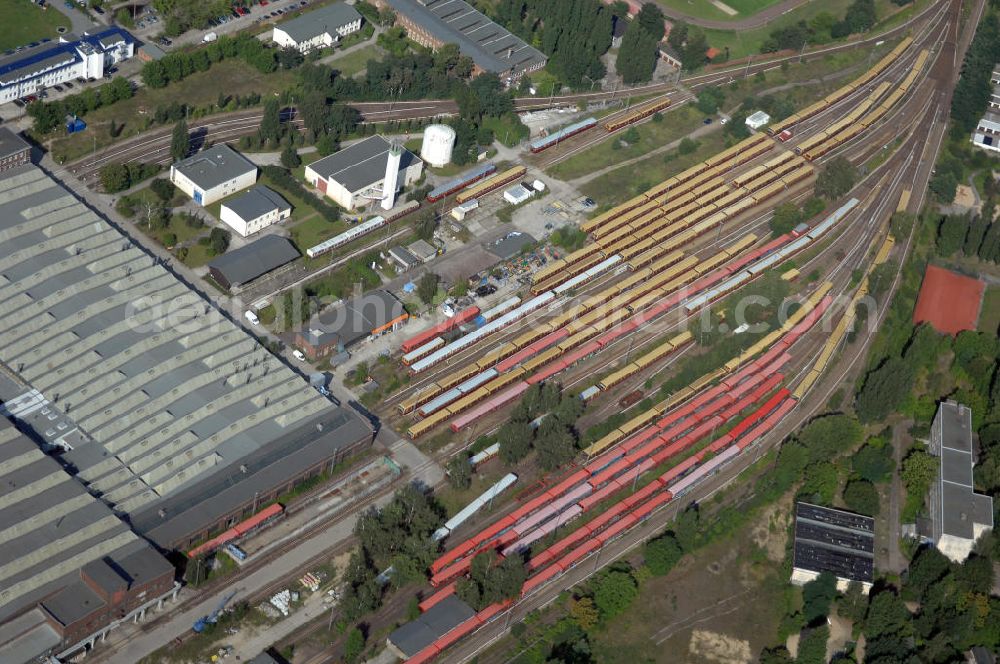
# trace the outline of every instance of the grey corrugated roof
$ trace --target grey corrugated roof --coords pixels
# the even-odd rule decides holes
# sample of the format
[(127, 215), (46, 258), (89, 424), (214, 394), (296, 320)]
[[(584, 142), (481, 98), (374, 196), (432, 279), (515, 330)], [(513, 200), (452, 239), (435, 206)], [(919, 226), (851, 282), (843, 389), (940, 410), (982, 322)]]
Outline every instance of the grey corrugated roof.
[(46, 617), (41, 610), (36, 608), (5, 623), (0, 623), (0, 651), (11, 664), (26, 664), (37, 661), (38, 657), (54, 648), (61, 642), (61, 638), (55, 630), (47, 621)]
[(451, 595), (426, 611), (417, 619), (401, 626), (390, 634), (389, 641), (405, 655), (411, 657), (465, 621), (475, 615), (475, 610), (455, 595)]
[(335, 35), (338, 29), (362, 18), (355, 8), (342, 2), (337, 2), (300, 15), (276, 26), (288, 34), (291, 38), (297, 42), (307, 41), (325, 33)]
[(421, 261), (409, 251), (405, 248), (401, 246), (397, 246), (390, 249), (390, 254), (397, 260), (411, 267), (420, 263)]
[[(389, 142), (380, 135), (375, 135), (310, 164), (310, 168), (325, 179), (336, 181), (352, 193), (361, 191), (376, 184), (384, 179), (388, 161)], [(400, 162), (400, 172), (421, 160), (404, 147)]]
[(223, 207), (228, 208), (245, 221), (250, 221), (273, 211), (290, 209), (291, 205), (282, 197), (278, 193), (263, 185), (257, 185), (244, 193), (223, 204)]
[(0, 127), (0, 159), (8, 157), (25, 149), (30, 149), (30, 144), (19, 135), (6, 127)]
[(510, 71), (523, 71), (537, 64), (546, 62), (546, 56), (476, 10), (463, 0), (388, 0), (388, 4), (396, 11), (404, 15), (443, 43), (456, 43), (463, 54), (471, 58), (482, 69), (498, 74)]
[(247, 283), (299, 257), (299, 252), (288, 239), (274, 235), (267, 235), (243, 247), (226, 253), (210, 262), (208, 266), (222, 273), (231, 286)]
[(183, 174), (202, 190), (209, 190), (250, 171), (256, 171), (256, 167), (253, 163), (225, 144), (218, 144), (204, 151), (173, 164), (173, 168)]
[[(53, 422), (41, 421), (40, 426), (68, 425), (64, 432), (86, 431), (62, 457), (79, 479), (88, 483), (103, 501), (130, 516), (155, 514), (165, 505), (168, 524), (160, 517), (144, 524), (174, 535), (227, 514), (238, 498), (286, 486), (306, 462), (371, 436), (366, 420), (350, 410), (336, 407), (205, 299), (183, 283), (162, 264), (97, 215), (36, 166), (21, 166), (0, 173), (0, 257), (6, 279), (0, 286), (0, 359), (41, 407), (58, 402)], [(0, 560), (11, 559), (11, 543), (0, 541)], [(16, 394), (5, 399), (5, 405), (27, 403)], [(315, 427), (336, 420), (342, 423), (325, 427), (328, 440)], [(67, 501), (74, 496), (57, 492), (52, 500)], [(5, 527), (4, 513), (0, 511), (0, 531)], [(17, 472), (36, 472), (28, 465)], [(240, 473), (245, 462), (251, 474)]]

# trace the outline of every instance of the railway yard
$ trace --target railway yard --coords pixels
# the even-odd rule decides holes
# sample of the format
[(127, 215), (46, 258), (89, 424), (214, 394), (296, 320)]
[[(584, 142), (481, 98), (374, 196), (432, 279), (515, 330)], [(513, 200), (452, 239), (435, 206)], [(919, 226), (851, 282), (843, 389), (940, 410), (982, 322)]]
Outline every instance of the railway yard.
[[(396, 491), (412, 484), (437, 499), (442, 514), (420, 570), (365, 616), (364, 639), (379, 661), (518, 662), (508, 647), (512, 626), (531, 620), (569, 591), (662, 534), (687, 506), (716, 496), (723, 505), (731, 488), (763, 470), (759, 462), (854, 387), (900, 283), (919, 230), (893, 220), (921, 214), (947, 133), (954, 86), (987, 1), (934, 0), (880, 33), (734, 66), (723, 65), (632, 88), (513, 98), (516, 113), (551, 113), (540, 135), (495, 150), (459, 170), (437, 168), (419, 179), (420, 195), (389, 203), (372, 218), (339, 223), (272, 273), (211, 299), (259, 342), (286, 342), (296, 376), (330, 380), (318, 392), (372, 426), (371, 445), (265, 497), (252, 490), (252, 507), (174, 553), (191, 561), (227, 551), (239, 563), (230, 575), (209, 575), (175, 596), (172, 607), (82, 646), (97, 661), (179, 661), (205, 644), (221, 656), (235, 637), (266, 641), (289, 662), (343, 661), (353, 617), (337, 617), (344, 583), (335, 578), (337, 565), (379, 567), (350, 553), (363, 538), (356, 526), (391, 502)], [(700, 91), (746, 79), (860, 48), (848, 68), (817, 79), (823, 88), (790, 115), (738, 135), (707, 117), (695, 138), (717, 130), (721, 136), (676, 166), (665, 156), (669, 177), (640, 178), (631, 190), (610, 192), (606, 201), (579, 185), (584, 178), (599, 183), (610, 166), (573, 180), (552, 167), (608, 145), (697, 104)], [(297, 331), (247, 314), (243, 310), (299, 306), (289, 295), (352, 262), (382, 259), (432, 213), (437, 226), (424, 257), (399, 271), (370, 263), (378, 285), (406, 311), (407, 325), (375, 325), (363, 344), (306, 360)], [(572, 432), (577, 446), (562, 464), (500, 460), (503, 427), (529, 410), (521, 401), (545, 388), (580, 407)], [(170, 129), (154, 129), (50, 169), (77, 181), (74, 195), (112, 210), (113, 198), (100, 192), (102, 167), (138, 160), (162, 166), (173, 162)], [(189, 627), (232, 606), (262, 607), (305, 577), (316, 580), (310, 612), (269, 633), (278, 621), (206, 635)], [(385, 102), (352, 102), (364, 124), (401, 129), (399, 121), (439, 121), (460, 112), (452, 98)], [(507, 599), (472, 607), (461, 591), (485, 559), (490, 565), (523, 564), (524, 579)], [(259, 130), (262, 112), (248, 110), (191, 120), (194, 143), (234, 142)], [(403, 653), (392, 636), (458, 602), (467, 612)], [(411, 294), (424, 271), (449, 284), (414, 315)], [(817, 191), (832, 164), (850, 166), (856, 179), (835, 197)], [(496, 260), (489, 247), (523, 233), (532, 238), (529, 249)], [(453, 309), (450, 288), (472, 254), (478, 260)], [(445, 488), (455, 466), (468, 460), (476, 481)], [(801, 211), (794, 228), (774, 230), (779, 207)], [(893, 267), (892, 283), (875, 293), (873, 272)], [(369, 381), (380, 391), (391, 375), (397, 380), (374, 400), (359, 396)], [(281, 123), (303, 129), (296, 107), (282, 108)], [(176, 262), (170, 267), (190, 283), (206, 276)], [(172, 247), (144, 247), (166, 267)], [(579, 241), (562, 250), (555, 234), (571, 232)], [(542, 413), (525, 425), (539, 431), (551, 413)], [(396, 558), (376, 579), (388, 588)], [(509, 193), (522, 184), (528, 198), (516, 205)], [(521, 261), (508, 273), (496, 267)], [(760, 295), (781, 292), (778, 303)]]
[[(957, 2), (938, 6), (923, 27), (902, 40), (867, 71), (822, 100), (579, 226), (590, 238), (582, 248), (537, 270), (527, 291), (492, 308), (461, 311), (452, 322), (403, 342), (399, 361), (413, 378), (408, 389), (390, 399), (381, 415), (415, 441), (447, 430), (451, 438), (443, 453), (453, 454), (505, 422), (505, 413), (531, 385), (553, 380), (586, 401), (596, 421), (617, 411), (619, 400), (686, 356), (699, 353), (698, 325), (718, 323), (711, 311), (731, 293), (776, 270), (798, 290), (797, 305), (778, 328), (754, 339), (739, 355), (649, 408), (629, 408), (626, 422), (584, 449), (576, 465), (519, 494), (517, 503), (485, 520), (472, 519), (445, 540), (445, 552), (431, 565), (431, 587), (420, 609), (427, 610), (452, 594), (476, 555), (485, 551), (527, 559), (529, 574), (518, 600), (487, 607), (407, 661), (426, 662), (445, 653), (449, 661), (492, 661), (483, 649), (520, 618), (654, 533), (681, 503), (719, 488), (806, 419), (856, 367), (859, 349), (839, 353), (868, 290), (867, 276), (875, 266), (906, 253), (911, 239), (891, 236), (888, 221), (894, 212), (919, 210), (932, 157), (942, 137), (957, 43)], [(838, 155), (862, 166), (895, 142), (895, 152), (869, 170), (848, 197), (790, 233), (771, 238), (766, 220), (777, 203), (806, 198), (819, 168)], [(535, 152), (595, 129), (596, 122), (570, 125), (566, 136), (532, 144)], [(632, 110), (640, 118), (664, 109), (668, 99)], [(886, 313), (884, 303), (868, 314), (874, 324)], [(463, 332), (460, 323), (479, 316), (478, 328)], [(609, 120), (608, 132), (624, 127)]]

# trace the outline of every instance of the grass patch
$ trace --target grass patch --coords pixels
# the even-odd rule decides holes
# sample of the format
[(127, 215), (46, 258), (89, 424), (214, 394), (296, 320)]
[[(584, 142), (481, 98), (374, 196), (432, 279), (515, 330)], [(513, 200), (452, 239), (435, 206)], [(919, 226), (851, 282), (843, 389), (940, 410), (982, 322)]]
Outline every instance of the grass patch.
[(356, 75), (367, 68), (368, 61), (373, 60), (381, 60), (381, 51), (373, 44), (338, 57), (326, 63), (330, 67), (339, 71), (343, 77), (352, 77)]
[(548, 174), (564, 180), (573, 179), (619, 162), (641, 156), (656, 148), (681, 138), (697, 128), (701, 123), (702, 114), (691, 105), (686, 105), (666, 113), (662, 122), (647, 122), (635, 128), (641, 140), (623, 147), (619, 145), (624, 133), (619, 132), (608, 139), (555, 165), (547, 170)]
[[(270, 74), (261, 73), (237, 57), (214, 63), (209, 71), (194, 73), (182, 80), (159, 89), (141, 87), (132, 98), (87, 114), (88, 131), (53, 140), (51, 146), (53, 153), (70, 161), (80, 158), (96, 148), (100, 148), (132, 137), (151, 126), (153, 113), (158, 106), (167, 106), (180, 100), (192, 107), (209, 105), (217, 102), (220, 90), (230, 97), (256, 92), (263, 95), (288, 88), (292, 85), (295, 75), (293, 71), (280, 69)], [(112, 138), (109, 131), (111, 120), (121, 129), (116, 138)]]
[[(730, 59), (740, 58), (760, 53), (761, 46), (774, 30), (790, 26), (804, 20), (808, 22), (823, 13), (828, 13), (840, 20), (853, 0), (831, 0), (822, 3), (810, 2), (776, 18), (767, 24), (756, 28), (745, 30), (731, 30), (705, 29), (704, 31), (710, 45), (724, 51), (728, 48)], [(887, 20), (897, 8), (888, 0), (876, 0), (877, 15)], [(746, 0), (751, 3), (759, 0)], [(809, 46), (818, 46), (818, 44), (809, 44)]]
[(989, 286), (985, 291), (981, 309), (981, 314), (978, 328), (980, 331), (992, 334), (996, 334), (1000, 328), (1000, 286)]
[(210, 247), (197, 243), (193, 243), (188, 249), (187, 254), (183, 262), (187, 266), (192, 268), (204, 266), (215, 256)]
[(56, 27), (64, 27), (68, 30), (71, 26), (70, 19), (52, 6), (43, 9), (26, 0), (0, 0), (0, 51), (6, 50), (25, 45), (43, 38), (55, 38), (57, 34)]
[(306, 250), (343, 231), (346, 227), (343, 222), (329, 223), (315, 212), (295, 224), (290, 230), (293, 241), (303, 254)]

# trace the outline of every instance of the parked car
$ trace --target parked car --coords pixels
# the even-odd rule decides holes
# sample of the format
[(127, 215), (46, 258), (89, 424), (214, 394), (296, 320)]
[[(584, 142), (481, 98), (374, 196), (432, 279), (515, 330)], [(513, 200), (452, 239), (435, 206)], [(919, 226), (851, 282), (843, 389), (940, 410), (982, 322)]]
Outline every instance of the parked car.
[(102, 15), (106, 12), (100, 7), (95, 7), (93, 8), (96, 13), (100, 15)]
[(20, 99), (15, 99), (13, 103), (18, 107), (20, 108), (24, 108), (26, 104), (25, 103), (25, 102)]
[(303, 362), (307, 359), (306, 358), (303, 352), (297, 349), (293, 350), (292, 355), (299, 361)]
[(72, 89), (74, 86), (72, 82), (71, 82), (68, 81), (63, 84), (67, 89)]
[(60, 85), (54, 85), (53, 87), (55, 91), (60, 92), (61, 92), (65, 89)]
[(708, 117), (707, 117), (703, 120), (703, 124), (708, 125), (712, 123), (713, 122), (712, 118)]

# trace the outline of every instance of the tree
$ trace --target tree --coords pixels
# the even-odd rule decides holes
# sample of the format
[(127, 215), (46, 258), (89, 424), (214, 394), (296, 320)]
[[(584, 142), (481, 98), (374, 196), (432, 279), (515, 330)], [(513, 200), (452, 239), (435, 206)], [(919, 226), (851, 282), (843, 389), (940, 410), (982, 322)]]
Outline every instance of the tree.
[(154, 178), (150, 184), (150, 189), (157, 197), (157, 198), (165, 203), (169, 202), (173, 197), (176, 191), (175, 187), (168, 179), (162, 178)]
[(516, 463), (528, 455), (531, 449), (532, 439), (532, 429), (526, 421), (520, 420), (511, 420), (502, 425), (497, 434), (499, 446), (499, 455), (504, 462), (509, 465)]
[(679, 154), (684, 155), (690, 154), (696, 151), (700, 144), (696, 141), (688, 137), (683, 137), (678, 145), (677, 150)]
[(794, 661), (788, 651), (783, 645), (770, 648), (766, 648), (761, 652), (758, 660), (758, 664), (790, 664)]
[(588, 597), (582, 597), (573, 600), (570, 606), (569, 613), (570, 617), (585, 631), (589, 631), (598, 623), (600, 615), (595, 606), (592, 598)]
[(706, 87), (697, 96), (696, 106), (698, 110), (707, 115), (711, 115), (717, 112), (722, 104), (725, 102), (725, 92), (719, 87)]
[(646, 31), (638, 20), (634, 20), (627, 26), (616, 61), (616, 70), (622, 77), (623, 83), (632, 84), (650, 81), (656, 66), (658, 55), (658, 38)]
[(908, 595), (917, 598), (921, 597), (935, 584), (951, 573), (951, 563), (935, 546), (925, 546), (918, 550), (906, 571), (904, 589)]
[(272, 97), (267, 100), (264, 105), (262, 120), (258, 130), (258, 135), (262, 141), (269, 141), (275, 144), (280, 140), (282, 133), (282, 127), (280, 119), (280, 105), (277, 99)]
[(635, 19), (647, 33), (658, 41), (662, 39), (664, 35), (664, 15), (658, 6), (653, 3), (643, 4)]
[(854, 454), (851, 458), (852, 469), (863, 479), (873, 483), (879, 483), (887, 480), (895, 466), (892, 456), (892, 448), (884, 442), (877, 445), (870, 441)]
[(344, 649), (344, 657), (346, 662), (356, 662), (364, 650), (365, 644), (365, 636), (358, 627), (354, 627), (350, 631), (347, 638)]
[(815, 193), (828, 200), (833, 200), (848, 192), (854, 185), (857, 175), (856, 170), (845, 157), (839, 156), (829, 162), (816, 182)]
[(292, 169), (301, 165), (302, 161), (297, 151), (290, 143), (282, 152), (280, 156), (281, 164), (288, 169)]
[(417, 296), (426, 304), (430, 304), (437, 293), (439, 281), (439, 276), (431, 272), (425, 272), (418, 281), (417, 288)]
[(213, 228), (210, 233), (209, 238), (209, 244), (212, 250), (215, 255), (221, 255), (227, 250), (231, 239), (231, 232), (219, 228)]
[(297, 67), (304, 62), (304, 57), (298, 49), (292, 46), (288, 46), (278, 50), (277, 53), (278, 64), (284, 69), (292, 69)]
[(938, 227), (937, 242), (938, 254), (947, 258), (963, 248), (970, 221), (967, 216), (957, 215), (946, 215), (941, 220)]
[(105, 192), (112, 193), (122, 191), (129, 188), (130, 184), (129, 173), (125, 164), (109, 164), (102, 167), (100, 171), (100, 178), (102, 186)]
[(182, 119), (174, 126), (171, 143), (171, 156), (175, 162), (187, 156), (190, 147), (188, 129), (186, 121)]
[(803, 616), (807, 625), (811, 625), (825, 618), (830, 613), (830, 606), (836, 595), (836, 578), (832, 573), (823, 572), (815, 579), (805, 584), (803, 588)]
[(864, 619), (868, 605), (868, 598), (864, 591), (862, 584), (855, 581), (850, 582), (846, 591), (838, 602), (837, 607), (838, 614), (850, 620), (856, 625), (860, 625)]
[(549, 416), (544, 419), (540, 425), (535, 439), (534, 446), (537, 452), (539, 466), (544, 470), (549, 472), (555, 470), (572, 459), (576, 452), (575, 439), (565, 425), (556, 418)]
[(908, 493), (924, 493), (937, 475), (938, 464), (935, 457), (920, 449), (913, 449), (904, 459), (902, 465), (901, 478)]
[(207, 579), (210, 566), (204, 554), (193, 557), (187, 561), (185, 566), (184, 579), (187, 584), (192, 587), (197, 587)]
[(874, 485), (870, 482), (866, 480), (861, 479), (848, 482), (843, 493), (843, 499), (848, 508), (860, 514), (873, 517), (878, 515), (879, 510), (879, 498), (878, 493)]
[(769, 223), (771, 230), (775, 235), (780, 235), (789, 232), (804, 220), (802, 213), (796, 204), (792, 202), (787, 202), (778, 206), (775, 210), (772, 218)]
[(450, 485), (454, 488), (460, 490), (466, 489), (471, 485), (472, 477), (472, 468), (468, 458), (465, 454), (458, 454), (450, 460), (447, 466), (447, 474)]
[(635, 580), (630, 574), (620, 571), (609, 571), (597, 579), (594, 583), (594, 590), (593, 595), (594, 603), (603, 619), (607, 620), (621, 614), (634, 601), (638, 594), (638, 590)]
[(796, 660), (797, 664), (825, 664), (826, 660), (826, 646), (829, 635), (829, 627), (826, 623), (810, 629), (804, 632), (800, 640)]
[(872, 422), (881, 420), (897, 409), (911, 389), (913, 372), (909, 363), (905, 362), (900, 357), (890, 357), (877, 368), (868, 373), (861, 388), (856, 397), (855, 406), (859, 419), (864, 422)]
[(646, 543), (643, 553), (645, 564), (654, 575), (661, 576), (668, 574), (681, 558), (683, 553), (675, 537), (669, 533)]
[(856, 419), (848, 415), (842, 414), (833, 414), (815, 418), (801, 430), (797, 437), (804, 447), (808, 450), (811, 461), (823, 461), (852, 448), (861, 442), (863, 434), (863, 429)]

